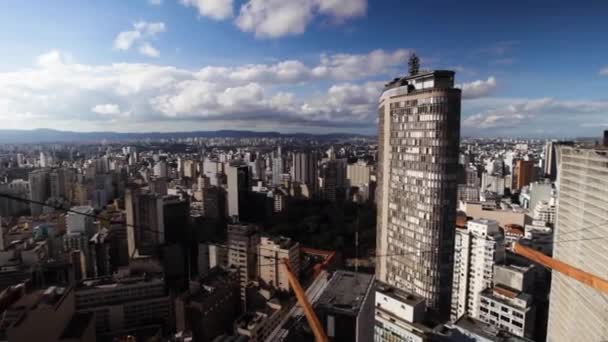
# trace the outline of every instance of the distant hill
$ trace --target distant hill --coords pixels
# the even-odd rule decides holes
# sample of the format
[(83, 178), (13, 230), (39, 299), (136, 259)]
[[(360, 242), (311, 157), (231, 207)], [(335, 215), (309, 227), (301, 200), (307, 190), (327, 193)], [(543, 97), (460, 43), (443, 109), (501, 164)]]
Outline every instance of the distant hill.
[(0, 130), (0, 143), (16, 143), (14, 144), (33, 143), (72, 142), (77, 143), (109, 141), (110, 142), (143, 140), (148, 139), (154, 140), (165, 139), (190, 138), (200, 137), (205, 138), (221, 137), (240, 138), (276, 138), (280, 137), (330, 139), (334, 139), (360, 137), (371, 137), (365, 135), (346, 133), (312, 134), (306, 133), (294, 133), (264, 132), (233, 130), (203, 131), (181, 132), (153, 132), (131, 133), (103, 132), (82, 132), (64, 131), (49, 129), (19, 130)]

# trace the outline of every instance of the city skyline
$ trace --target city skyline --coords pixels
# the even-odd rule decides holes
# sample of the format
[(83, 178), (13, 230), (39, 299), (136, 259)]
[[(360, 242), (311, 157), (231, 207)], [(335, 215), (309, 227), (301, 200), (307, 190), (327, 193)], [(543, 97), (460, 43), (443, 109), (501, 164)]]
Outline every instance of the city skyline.
[[(550, 3), (520, 4), (407, 4), (395, 1), (377, 2), (354, 0), (345, 4), (334, 1), (242, 1), (140, 0), (86, 4), (68, 1), (34, 6), (32, 2), (12, 0), (0, 16), (6, 28), (0, 33), (5, 57), (0, 72), (0, 115), (4, 128), (50, 128), (63, 130), (136, 132), (241, 129), (288, 132), (348, 132), (372, 134), (377, 130), (375, 105), (387, 78), (406, 74), (406, 58), (414, 51), (422, 57), (422, 68), (456, 70), (456, 83), (463, 89), (462, 136), (527, 136), (550, 137), (591, 136), (607, 124), (605, 117), (608, 104), (602, 91), (608, 83), (608, 58), (597, 42), (602, 40), (604, 3), (592, 0), (584, 6)], [(434, 13), (430, 16), (410, 16), (401, 31), (392, 26), (404, 13)], [(283, 15), (267, 16), (270, 8)], [(23, 24), (36, 21), (35, 27)]]

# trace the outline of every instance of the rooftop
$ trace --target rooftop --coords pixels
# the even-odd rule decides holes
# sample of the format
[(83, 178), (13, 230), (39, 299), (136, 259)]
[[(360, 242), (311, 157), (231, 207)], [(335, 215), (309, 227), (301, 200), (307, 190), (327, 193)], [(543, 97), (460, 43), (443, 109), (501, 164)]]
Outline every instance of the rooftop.
[(484, 338), (488, 340), (502, 342), (530, 342), (530, 339), (518, 337), (507, 332), (499, 329), (495, 326), (472, 318), (465, 315), (456, 321), (453, 325), (459, 330), (464, 330), (464, 331)]
[(324, 291), (316, 303), (317, 306), (323, 307), (331, 310), (335, 310), (350, 314), (357, 315), (366, 296), (369, 295), (371, 285), (373, 284), (373, 275), (340, 270), (335, 272)]

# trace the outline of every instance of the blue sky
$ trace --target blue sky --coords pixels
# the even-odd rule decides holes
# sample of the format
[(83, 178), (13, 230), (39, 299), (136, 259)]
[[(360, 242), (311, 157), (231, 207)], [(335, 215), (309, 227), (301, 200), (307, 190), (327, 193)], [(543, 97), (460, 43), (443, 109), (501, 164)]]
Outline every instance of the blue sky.
[(553, 136), (596, 135), (608, 126), (608, 1), (508, 1), (302, 0), (162, 0), (46, 1), (6, 0), (0, 15), (0, 54), (0, 118), (5, 128), (50, 128), (76, 130), (161, 131), (239, 129), (317, 132), (345, 131), (375, 133), (377, 99), (383, 82), (404, 73), (407, 57), (413, 50), (422, 57), (423, 67), (454, 69), (463, 92), (462, 129), (464, 135), (485, 136)]

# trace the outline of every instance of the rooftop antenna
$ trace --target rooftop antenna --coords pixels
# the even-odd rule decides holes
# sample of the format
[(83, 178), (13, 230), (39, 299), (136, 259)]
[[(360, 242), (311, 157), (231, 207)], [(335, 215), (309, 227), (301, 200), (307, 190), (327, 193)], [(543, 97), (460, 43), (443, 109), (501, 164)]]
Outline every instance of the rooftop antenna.
[(409, 75), (411, 76), (415, 76), (419, 73), (420, 65), (420, 60), (418, 56), (414, 53), (411, 53), (409, 57), (408, 64)]

